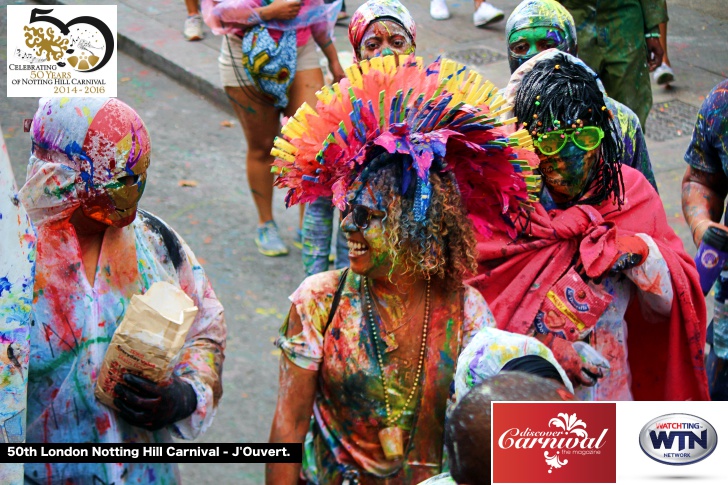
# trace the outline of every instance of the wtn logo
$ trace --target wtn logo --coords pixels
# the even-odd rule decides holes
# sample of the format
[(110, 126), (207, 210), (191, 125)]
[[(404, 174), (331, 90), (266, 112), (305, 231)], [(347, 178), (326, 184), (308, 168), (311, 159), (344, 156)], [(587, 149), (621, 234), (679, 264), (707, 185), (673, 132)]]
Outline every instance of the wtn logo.
[(688, 449), (694, 449), (696, 444), (704, 449), (708, 448), (708, 432), (707, 429), (700, 431), (700, 438), (693, 431), (669, 431), (671, 432), (661, 431), (658, 433), (655, 431), (650, 431), (650, 438), (654, 449), (666, 448), (667, 449), (673, 449), (673, 443), (677, 437), (678, 443), (678, 450), (684, 450), (688, 442)]
[(711, 424), (696, 416), (684, 414), (670, 414), (653, 419), (644, 426), (640, 433), (640, 446), (647, 456), (661, 463), (672, 465), (683, 465), (695, 463), (709, 456), (714, 450), (717, 444), (717, 433)]

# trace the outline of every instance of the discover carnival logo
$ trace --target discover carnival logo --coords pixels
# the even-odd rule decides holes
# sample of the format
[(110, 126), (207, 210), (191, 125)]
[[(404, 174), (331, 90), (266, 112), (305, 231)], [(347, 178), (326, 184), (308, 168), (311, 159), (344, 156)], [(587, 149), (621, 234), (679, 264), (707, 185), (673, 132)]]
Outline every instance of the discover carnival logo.
[(697, 416), (686, 414), (668, 414), (656, 418), (648, 422), (640, 431), (639, 440), (640, 447), (647, 456), (658, 462), (669, 465), (686, 465), (695, 463), (708, 457), (715, 449), (717, 445), (717, 434), (715, 428), (705, 420)]
[(607, 482), (616, 480), (616, 443), (615, 439), (616, 413), (614, 403), (493, 403), (493, 483), (542, 483)]
[(72, 5), (62, 5), (49, 8), (39, 8), (32, 6), (15, 5), (7, 7), (7, 51), (8, 97), (24, 97), (61, 96), (65, 97), (116, 96), (116, 6)]

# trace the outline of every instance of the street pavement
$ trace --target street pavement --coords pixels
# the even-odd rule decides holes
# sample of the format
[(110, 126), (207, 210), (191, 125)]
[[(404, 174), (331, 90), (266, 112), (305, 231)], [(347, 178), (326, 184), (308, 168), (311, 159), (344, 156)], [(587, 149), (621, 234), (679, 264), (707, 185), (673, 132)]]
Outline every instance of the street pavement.
[[(244, 163), (246, 147), (240, 128), (220, 86), (216, 60), (220, 42), (205, 26), (206, 37), (202, 42), (186, 43), (181, 32), (186, 13), (182, 0), (127, 0), (116, 2), (101, 0), (44, 0), (49, 4), (118, 4), (119, 97), (139, 111), (152, 136), (153, 152), (147, 187), (141, 206), (163, 218), (181, 234), (202, 262), (225, 309), (229, 331), (224, 372), (224, 394), (215, 423), (201, 441), (216, 442), (266, 442), (277, 395), (277, 364), (279, 354), (272, 343), (288, 308), (287, 297), (303, 279), (300, 251), (292, 247), (288, 257), (270, 258), (259, 255), (253, 241), (257, 219), (247, 184)], [(697, 109), (710, 89), (728, 75), (728, 14), (723, 0), (669, 0), (668, 49), (677, 80), (670, 91), (653, 85), (655, 105), (647, 123), (647, 142), (668, 219), (693, 254), (694, 250), (680, 207), (680, 182), (686, 166), (682, 158), (689, 141)], [(481, 30), (472, 26), (472, 4), (467, 1), (449, 2), (452, 19), (438, 22), (429, 18), (427, 0), (405, 0), (418, 25), (417, 50), (427, 61), (443, 55), (470, 63), (498, 86), (504, 86), (510, 76), (505, 55), (504, 21)], [(37, 106), (36, 98), (0, 98), (0, 118), (18, 183), (22, 185), (29, 147), (28, 135), (22, 132), (23, 118), (31, 118)], [(214, 484), (254, 484), (263, 482), (263, 466), (239, 464), (215, 465), (181, 464), (185, 483)], [(285, 211), (282, 191), (276, 191), (275, 214), (285, 240), (291, 245), (298, 218), (298, 209)], [(336, 44), (342, 60), (352, 59), (345, 27), (336, 26)], [(6, 8), (0, 9), (0, 69), (6, 70)], [(509, 15), (518, 0), (492, 0)], [(0, 4), (35, 4), (39, 2), (0, 0)], [(7, 77), (0, 75), (0, 90), (6, 94)], [(348, 7), (351, 14), (362, 1), (349, 0)], [(190, 180), (195, 186), (180, 186)]]

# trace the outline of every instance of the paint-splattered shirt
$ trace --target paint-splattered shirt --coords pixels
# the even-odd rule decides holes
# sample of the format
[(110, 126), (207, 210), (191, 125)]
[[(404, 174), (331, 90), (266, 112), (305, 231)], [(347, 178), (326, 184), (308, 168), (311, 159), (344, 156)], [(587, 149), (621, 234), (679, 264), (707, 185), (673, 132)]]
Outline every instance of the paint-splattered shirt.
[[(172, 436), (191, 440), (204, 432), (212, 422), (221, 392), (221, 371), (226, 334), (222, 307), (215, 295), (202, 268), (189, 248), (164, 222), (149, 214), (140, 212), (132, 224), (122, 228), (109, 227), (104, 236), (94, 284), (90, 285), (85, 275), (77, 239), (70, 236), (66, 221), (44, 223), (45, 232), (39, 231), (38, 262), (44, 261), (45, 271), (38, 270), (31, 333), (31, 354), (28, 403), (28, 442), (152, 443), (172, 442)], [(142, 294), (156, 281), (165, 281), (180, 287), (195, 303), (199, 312), (189, 332), (174, 373), (194, 387), (198, 406), (192, 415), (156, 432), (150, 432), (127, 423), (94, 397), (94, 389), (100, 367), (111, 338), (122, 319), (132, 294)], [(38, 483), (63, 483), (72, 478), (74, 483), (135, 484), (179, 484), (178, 466), (173, 463), (73, 463), (69, 464), (26, 464), (26, 476)], [(54, 234), (61, 234), (61, 239), (53, 240)]]
[[(696, 124), (693, 132), (692, 139), (684, 158), (689, 165), (699, 170), (713, 174), (722, 171), (728, 176), (728, 79), (714, 87), (703, 103), (698, 113)], [(726, 221), (728, 221), (728, 212), (726, 212)]]
[[(308, 479), (316, 483), (329, 483), (339, 470), (337, 463), (349, 464), (379, 476), (387, 475), (392, 465), (383, 459), (377, 434), (386, 420), (383, 392), (376, 352), (373, 347), (370, 329), (362, 310), (361, 291), (361, 277), (350, 271), (343, 289), (337, 311), (329, 329), (324, 329), (337, 285), (340, 271), (318, 273), (306, 279), (290, 298), (301, 320), (303, 328), (301, 334), (286, 338), (287, 324), (283, 326), (277, 343), (287, 358), (301, 368), (321, 372), (321, 382), (328, 394), (338, 396), (340, 406), (349, 408), (344, 413), (327, 407), (320, 388), (317, 392), (311, 430), (307, 437), (304, 455), (304, 472)], [(397, 349), (395, 332), (382, 334), (382, 339), (388, 347), (383, 354), (384, 370), (390, 393), (392, 409), (401, 410), (411, 389), (402, 382), (412, 380), (408, 373), (416, 371), (416, 364), (408, 366), (390, 352)], [(482, 327), (495, 327), (494, 318), (481, 294), (467, 285), (463, 293), (461, 326), (459, 347), (463, 348)], [(411, 404), (397, 423), (405, 432), (409, 432), (414, 415)], [(433, 321), (437, 320), (436, 313), (450, 311), (451, 322), (454, 309), (433, 308)], [(326, 418), (342, 418), (345, 422), (326, 422)], [(442, 463), (437, 463), (434, 474), (439, 473)], [(442, 448), (442, 441), (431, 446)]]
[[(20, 204), (3, 134), (0, 128), (0, 340), (0, 443), (20, 443), (25, 441), (26, 427), (26, 408), (28, 377), (28, 361), (30, 353), (29, 335), (35, 261), (35, 233), (24, 207)], [(23, 464), (0, 464), (0, 483), (7, 485), (18, 485), (23, 483)]]
[(669, 268), (656, 244), (649, 235), (636, 234), (645, 241), (649, 249), (648, 256), (641, 265), (623, 271), (621, 275), (605, 278), (599, 285), (590, 280), (587, 284), (596, 293), (610, 295), (613, 299), (605, 311), (599, 318), (588, 339), (589, 344), (609, 362), (610, 368), (605, 377), (599, 378), (593, 387), (577, 386), (574, 394), (579, 400), (600, 401), (633, 400), (631, 389), (631, 375), (627, 351), (627, 324), (625, 320), (625, 314), (632, 298), (639, 298), (641, 311), (647, 321), (651, 321), (650, 315), (670, 315), (674, 296)]

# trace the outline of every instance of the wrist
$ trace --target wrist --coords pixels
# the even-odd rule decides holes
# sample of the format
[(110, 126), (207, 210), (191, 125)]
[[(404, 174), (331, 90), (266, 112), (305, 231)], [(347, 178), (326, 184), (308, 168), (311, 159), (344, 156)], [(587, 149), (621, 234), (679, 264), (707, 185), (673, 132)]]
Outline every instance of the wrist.
[(710, 219), (702, 219), (693, 226), (691, 231), (694, 240), (696, 240), (696, 236), (701, 236), (697, 240), (697, 244), (702, 238), (702, 233), (699, 233), (702, 227), (703, 234), (705, 231), (713, 221)]
[(270, 11), (269, 6), (264, 6), (257, 10), (257, 12), (259, 17), (261, 21), (267, 21), (271, 20), (270, 15)]
[(193, 386), (189, 383), (181, 379), (177, 378), (177, 383), (181, 388), (177, 398), (178, 400), (178, 406), (175, 414), (173, 418), (172, 423), (183, 420), (195, 412), (197, 405), (197, 395)]

